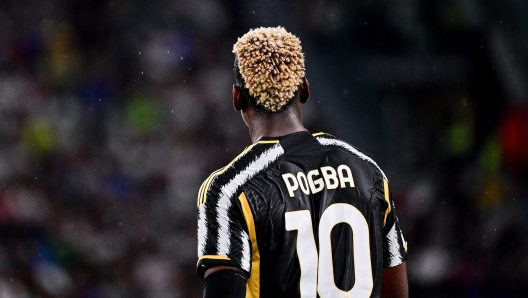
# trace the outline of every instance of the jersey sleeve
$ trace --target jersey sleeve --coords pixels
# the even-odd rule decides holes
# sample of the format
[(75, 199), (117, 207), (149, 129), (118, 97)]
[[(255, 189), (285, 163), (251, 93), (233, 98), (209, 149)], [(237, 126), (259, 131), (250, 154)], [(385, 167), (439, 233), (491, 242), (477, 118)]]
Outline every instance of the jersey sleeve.
[(383, 267), (385, 268), (394, 267), (401, 264), (407, 259), (407, 243), (406, 243), (397, 217), (394, 203), (392, 199), (392, 195), (388, 186), (387, 180), (383, 180), (384, 184), (384, 195), (387, 202), (387, 207), (385, 215), (384, 226), (383, 253), (384, 256), (383, 261)]
[(211, 183), (206, 180), (200, 189), (197, 214), (198, 224), (198, 231), (197, 235), (198, 247), (198, 252), (197, 273), (202, 279), (207, 269), (214, 266), (229, 266), (238, 267), (250, 273), (250, 242), (242, 210), (236, 194), (228, 194), (222, 186), (215, 182)]

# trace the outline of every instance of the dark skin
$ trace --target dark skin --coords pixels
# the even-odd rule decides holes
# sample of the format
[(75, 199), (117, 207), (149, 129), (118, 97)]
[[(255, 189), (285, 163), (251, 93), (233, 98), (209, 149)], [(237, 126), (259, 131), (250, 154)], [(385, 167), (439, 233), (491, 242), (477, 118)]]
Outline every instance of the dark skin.
[[(249, 129), (251, 140), (254, 143), (264, 136), (269, 137), (276, 137), (307, 130), (302, 124), (301, 105), (307, 102), (310, 96), (310, 90), (308, 80), (304, 77), (298, 93), (291, 106), (278, 113), (267, 113), (257, 109), (247, 100), (243, 96), (240, 87), (233, 85), (233, 105), (236, 111), (240, 111), (243, 118)], [(382, 298), (408, 298), (408, 283), (407, 278), (406, 263), (405, 262), (395, 267), (382, 269)], [(225, 266), (217, 266), (208, 269), (205, 273), (205, 277), (215, 272), (223, 270), (236, 270), (244, 272), (241, 268)]]
[(240, 87), (233, 85), (233, 105), (236, 111), (240, 111), (243, 118), (248, 127), (252, 142), (255, 142), (264, 136), (271, 137), (276, 137), (285, 135), (296, 132), (308, 130), (302, 125), (301, 105), (307, 102), (310, 96), (310, 92), (308, 80), (304, 77), (297, 96), (291, 106), (280, 112), (276, 113), (268, 113), (255, 109), (252, 103), (244, 98)]

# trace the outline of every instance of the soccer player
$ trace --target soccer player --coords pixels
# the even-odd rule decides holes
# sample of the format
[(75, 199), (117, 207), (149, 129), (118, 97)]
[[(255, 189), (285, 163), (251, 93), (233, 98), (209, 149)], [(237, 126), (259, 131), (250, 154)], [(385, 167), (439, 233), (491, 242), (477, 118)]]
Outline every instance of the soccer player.
[(299, 39), (281, 27), (252, 29), (239, 39), (234, 46), (235, 61), (234, 68), (236, 83), (233, 87), (233, 107), (239, 111), (248, 127), (253, 144), (248, 147), (228, 165), (214, 172), (201, 186), (198, 196), (198, 254), (197, 273), (203, 279), (204, 297), (319, 297), (323, 298), (382, 297), (409, 297), (405, 261), (407, 257), (406, 244), (399, 225), (386, 176), (372, 159), (354, 147), (326, 133), (310, 133), (303, 127), (300, 106), (308, 100), (310, 92), (305, 73), (304, 59)]

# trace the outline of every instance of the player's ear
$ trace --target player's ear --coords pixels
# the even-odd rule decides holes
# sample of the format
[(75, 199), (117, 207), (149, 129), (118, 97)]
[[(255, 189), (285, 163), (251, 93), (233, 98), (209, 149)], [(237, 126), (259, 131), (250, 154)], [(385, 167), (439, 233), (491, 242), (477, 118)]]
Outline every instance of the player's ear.
[(236, 111), (244, 110), (246, 106), (246, 103), (244, 98), (243, 97), (241, 89), (237, 85), (233, 85), (233, 92), (232, 90), (233, 96), (233, 105)]
[(309, 83), (306, 77), (307, 76), (303, 77), (301, 86), (300, 87), (300, 102), (302, 103), (306, 103), (308, 100), (310, 96), (310, 92)]

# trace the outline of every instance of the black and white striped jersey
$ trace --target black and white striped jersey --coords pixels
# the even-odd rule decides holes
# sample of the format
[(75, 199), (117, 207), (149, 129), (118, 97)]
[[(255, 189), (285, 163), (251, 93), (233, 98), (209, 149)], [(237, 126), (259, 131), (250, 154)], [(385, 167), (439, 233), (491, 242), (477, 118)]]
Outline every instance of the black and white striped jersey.
[(247, 148), (227, 166), (213, 173), (201, 186), (198, 196), (198, 255), (197, 272), (201, 278), (208, 267), (219, 265), (240, 267), (248, 273), (247, 297), (379, 297), (381, 290), (381, 276), (383, 268), (396, 266), (407, 260), (406, 244), (401, 231), (385, 175), (372, 159), (352, 146), (328, 134), (299, 132), (276, 138), (263, 138)]

